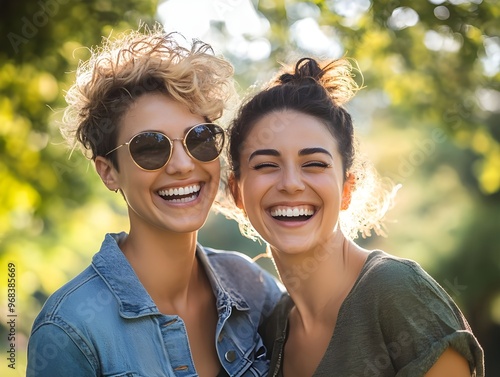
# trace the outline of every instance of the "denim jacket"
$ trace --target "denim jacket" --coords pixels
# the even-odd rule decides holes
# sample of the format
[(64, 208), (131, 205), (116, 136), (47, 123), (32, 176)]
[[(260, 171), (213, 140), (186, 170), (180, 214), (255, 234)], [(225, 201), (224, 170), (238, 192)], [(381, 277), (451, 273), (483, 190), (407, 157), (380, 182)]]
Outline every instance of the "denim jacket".
[[(118, 246), (118, 241), (127, 234), (107, 234), (100, 250), (93, 258), (91, 265), (49, 298), (34, 323), (28, 346), (28, 359), (27, 376), (73, 377), (84, 376), (134, 376), (149, 377), (172, 376), (197, 376), (190, 350), (185, 324), (179, 316), (161, 314)], [(265, 346), (257, 330), (282, 296), (282, 290), (273, 277), (242, 254), (215, 250), (197, 245), (196, 254), (211, 283), (216, 301), (218, 316), (215, 343), (221, 364), (230, 376), (266, 376), (268, 369)]]

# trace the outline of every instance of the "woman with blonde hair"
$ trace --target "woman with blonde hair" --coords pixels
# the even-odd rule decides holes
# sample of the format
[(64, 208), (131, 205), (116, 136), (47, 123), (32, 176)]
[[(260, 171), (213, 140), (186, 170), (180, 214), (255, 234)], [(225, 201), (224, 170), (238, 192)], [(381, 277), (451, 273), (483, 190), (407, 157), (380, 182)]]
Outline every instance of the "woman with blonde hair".
[(282, 293), (274, 278), (240, 254), (205, 248), (197, 242), (198, 231), (206, 220), (219, 187), (220, 169), (219, 156), (223, 148), (225, 132), (215, 121), (221, 116), (233, 88), (231, 64), (213, 54), (209, 45), (197, 42), (186, 48), (177, 41), (178, 34), (165, 34), (159, 29), (127, 33), (115, 40), (108, 40), (77, 70), (76, 81), (65, 96), (68, 103), (63, 130), (73, 146), (78, 141), (94, 162), (98, 174), (109, 190), (121, 193), (127, 205), (130, 224), (129, 233), (107, 234), (98, 253), (93, 257), (91, 265), (49, 298), (34, 323), (28, 346), (28, 376), (156, 376), (266, 376), (268, 369), (265, 349), (257, 329), (272, 310)]
[(358, 158), (353, 125), (349, 113), (343, 106), (357, 90), (349, 61), (345, 58), (322, 64), (309, 57), (298, 61), (295, 66), (280, 73), (273, 82), (244, 103), (229, 129), (230, 135), (229, 159), (231, 174), (228, 180), (234, 202), (240, 210), (235, 215), (245, 233), (262, 237), (267, 243), (280, 276), (289, 293), (278, 305), (267, 328), (266, 344), (272, 352), (270, 376), (325, 376), (351, 377), (484, 376), (483, 353), (466, 320), (452, 299), (418, 264), (410, 260), (394, 257), (380, 250), (369, 251), (356, 244), (352, 239), (360, 232), (366, 235), (373, 230), (380, 232), (381, 220), (391, 203), (392, 189), (386, 189), (368, 163)]

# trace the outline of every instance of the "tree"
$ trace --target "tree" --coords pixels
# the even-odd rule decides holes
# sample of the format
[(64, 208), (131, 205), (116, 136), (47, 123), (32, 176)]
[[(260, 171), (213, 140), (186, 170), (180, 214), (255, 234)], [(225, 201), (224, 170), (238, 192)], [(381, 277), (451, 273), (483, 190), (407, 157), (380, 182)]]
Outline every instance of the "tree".
[[(88, 162), (78, 152), (71, 155), (63, 145), (57, 127), (63, 105), (63, 91), (73, 79), (78, 60), (88, 58), (88, 51), (83, 46), (99, 45), (102, 37), (130, 28), (137, 28), (139, 20), (151, 24), (157, 3), (132, 0), (117, 2), (98, 0), (82, 2), (69, 2), (65, 0), (41, 0), (28, 2), (10, 1), (2, 3), (0, 55), (0, 264), (2, 277), (6, 276), (9, 263), (14, 264), (17, 284), (16, 291), (15, 313), (19, 313), (16, 329), (17, 363), (15, 372), (24, 376), (26, 339), (34, 318), (45, 298), (88, 263), (88, 256), (96, 249), (101, 239), (96, 238), (99, 224), (115, 225), (103, 203), (96, 200), (100, 188)], [(0, 284), (2, 308), (7, 308), (7, 279), (3, 277)], [(0, 336), (7, 340), (6, 321), (2, 321)]]

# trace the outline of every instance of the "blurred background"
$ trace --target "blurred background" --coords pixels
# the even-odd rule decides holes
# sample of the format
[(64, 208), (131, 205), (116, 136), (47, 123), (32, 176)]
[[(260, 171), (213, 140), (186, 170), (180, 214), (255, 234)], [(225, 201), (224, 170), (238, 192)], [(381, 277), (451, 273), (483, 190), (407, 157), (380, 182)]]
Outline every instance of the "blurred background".
[[(72, 84), (77, 63), (90, 57), (88, 47), (100, 44), (103, 37), (159, 21), (169, 30), (181, 31), (185, 36), (206, 41), (233, 63), (242, 97), (251, 85), (265, 83), (282, 63), (290, 63), (303, 56), (331, 59), (346, 56), (356, 59), (363, 74), (365, 87), (349, 105), (363, 149), (382, 175), (401, 185), (394, 209), (387, 215), (386, 236), (357, 240), (367, 248), (381, 248), (390, 253), (416, 260), (442, 285), (462, 309), (485, 351), (488, 376), (500, 376), (500, 6), (497, 0), (323, 0), (307, 1), (261, 0), (171, 0), (163, 1), (125, 0), (90, 0), (86, 1), (40, 0), (36, 1), (3, 1), (0, 19), (0, 349), (0, 375), (5, 376), (25, 376), (26, 344), (32, 322), (48, 296), (88, 265), (106, 233), (128, 229), (125, 205), (120, 196), (106, 190), (89, 162), (78, 151), (70, 155), (59, 134), (58, 125), (64, 105), (63, 93)], [(243, 251), (252, 257), (264, 252), (264, 245), (241, 237), (236, 224), (214, 213), (199, 235), (205, 246)], [(8, 319), (7, 280), (9, 262), (16, 267), (16, 370), (8, 368)], [(262, 258), (257, 262), (274, 273), (272, 262)]]

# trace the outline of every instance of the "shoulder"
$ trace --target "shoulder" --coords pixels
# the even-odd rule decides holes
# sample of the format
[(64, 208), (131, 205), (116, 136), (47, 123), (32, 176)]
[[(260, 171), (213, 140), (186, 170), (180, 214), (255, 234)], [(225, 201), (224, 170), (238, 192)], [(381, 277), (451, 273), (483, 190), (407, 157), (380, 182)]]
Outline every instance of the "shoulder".
[(440, 294), (445, 293), (444, 289), (415, 261), (390, 255), (382, 251), (373, 251), (369, 256), (360, 276), (360, 283), (369, 284), (373, 290), (381, 290), (388, 294), (397, 294), (405, 292), (408, 294), (408, 288), (412, 293), (415, 289), (421, 293), (421, 289), (433, 291)]
[[(28, 375), (63, 375), (55, 373), (57, 368), (67, 369), (76, 368), (82, 371), (92, 371), (97, 362), (91, 347), (86, 339), (90, 328), (98, 309), (95, 305), (104, 298), (102, 282), (90, 266), (77, 276), (64, 285), (49, 297), (34, 322), (28, 344)], [(51, 353), (49, 358), (45, 353)]]
[(78, 376), (97, 376), (98, 362), (84, 342), (76, 340), (61, 327), (53, 324), (49, 324), (40, 328), (36, 333), (32, 334), (29, 340), (27, 352), (27, 361), (26, 376), (29, 377), (35, 376), (40, 377), (67, 376), (65, 375)]
[(365, 269), (374, 276), (384, 277), (388, 278), (388, 275), (396, 274), (396, 277), (403, 278), (409, 275), (419, 275), (424, 271), (418, 263), (412, 260), (394, 256), (380, 250), (375, 250), (369, 254), (368, 258), (365, 265)]
[(92, 306), (95, 313), (95, 303), (100, 301), (110, 303), (112, 294), (93, 268), (90, 266), (60, 288), (51, 295), (44, 304), (33, 325), (32, 332), (34, 332), (40, 327), (47, 324), (62, 324), (84, 322), (88, 321)]
[(461, 322), (463, 317), (460, 311), (453, 300), (442, 286), (435, 280), (415, 261), (408, 259), (392, 256), (382, 251), (374, 251), (369, 257), (360, 277), (360, 283), (363, 288), (362, 290), (376, 299), (379, 305), (389, 308), (397, 308), (397, 311), (410, 313), (417, 309), (426, 310), (431, 309), (436, 312), (450, 315)]
[(411, 326), (423, 328), (427, 327), (435, 329), (442, 326), (458, 330), (463, 329), (468, 330), (469, 326), (457, 305), (444, 289), (416, 262), (408, 259), (395, 257), (381, 251), (376, 251), (371, 254), (359, 279), (360, 290), (379, 315), (379, 320), (392, 326)]
[(360, 278), (361, 290), (366, 296), (360, 295), (373, 310), (370, 314), (375, 318), (377, 328), (383, 333), (383, 338), (388, 344), (398, 346), (398, 357), (393, 361), (401, 373), (413, 370), (428, 370), (448, 346), (454, 348), (473, 365), (480, 368), (482, 362), (481, 349), (460, 309), (446, 291), (416, 262), (408, 259), (395, 257), (380, 251), (375, 251), (370, 255)]

